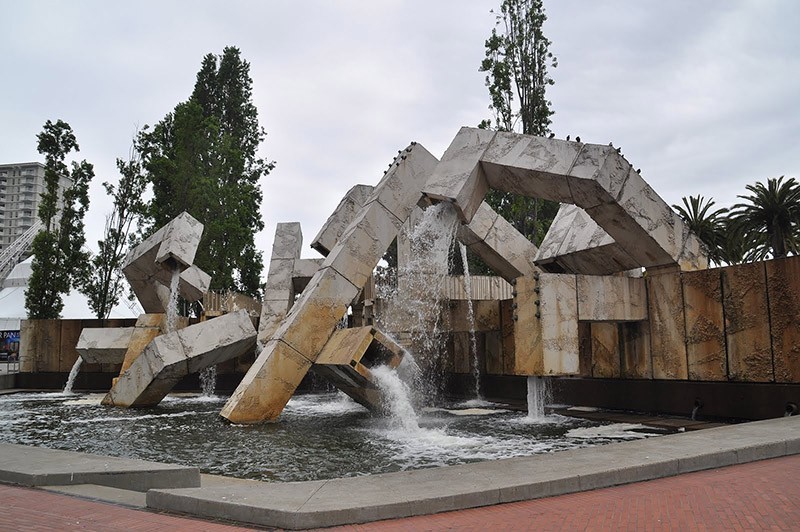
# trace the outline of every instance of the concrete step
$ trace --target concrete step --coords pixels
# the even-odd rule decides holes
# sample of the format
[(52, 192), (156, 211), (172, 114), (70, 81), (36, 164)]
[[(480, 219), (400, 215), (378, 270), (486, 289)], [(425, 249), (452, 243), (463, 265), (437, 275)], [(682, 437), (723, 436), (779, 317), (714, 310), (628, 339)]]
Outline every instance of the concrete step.
[(65, 485), (43, 486), (40, 488), (49, 491), (92, 500), (122, 505), (135, 508), (146, 508), (146, 493), (135, 491), (94, 484), (77, 484), (75, 485)]

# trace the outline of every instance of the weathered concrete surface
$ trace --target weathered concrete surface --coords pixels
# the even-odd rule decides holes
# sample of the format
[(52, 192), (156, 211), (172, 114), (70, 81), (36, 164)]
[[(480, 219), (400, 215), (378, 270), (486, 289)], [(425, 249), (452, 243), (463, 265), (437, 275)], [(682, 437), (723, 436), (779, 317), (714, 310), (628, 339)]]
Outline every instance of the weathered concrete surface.
[(688, 375), (684, 310), (680, 272), (658, 273), (648, 276), (647, 281), (649, 296), (649, 308), (653, 378), (658, 379), (687, 379)]
[(769, 322), (769, 308), (767, 300), (767, 292), (765, 266), (764, 261), (722, 268), (722, 278), (729, 379), (737, 381), (766, 382), (774, 380)]
[(791, 417), (721, 427), (648, 439), (539, 455), (455, 466), (349, 478), (292, 483), (220, 482), (199, 488), (148, 491), (147, 506), (159, 510), (194, 514), (209, 518), (222, 518), (261, 526), (298, 529), (360, 523), (533, 499), (647, 480), (730, 465), (800, 453), (800, 417)]
[(719, 268), (682, 273), (682, 278), (687, 338), (688, 374), (689, 380), (716, 381), (727, 381), (727, 368), (724, 315), (722, 301), (721, 272)]
[(372, 271), (396, 236), (399, 228), (417, 204), (420, 190), (438, 161), (421, 145), (411, 145), (395, 162), (376, 187), (365, 205), (342, 234), (319, 270), (275, 332), (220, 413), (222, 417), (236, 423), (257, 423), (277, 418), (310, 366), (317, 358), (351, 303), (364, 286)]
[(179, 294), (188, 301), (198, 301), (210, 287), (210, 276), (192, 264), (203, 232), (203, 225), (187, 213), (183, 212), (128, 253), (122, 265), (122, 271), (146, 313), (164, 313), (169, 295), (167, 287), (171, 284), (174, 268), (181, 270), (179, 281)]
[(647, 296), (645, 283), (644, 279), (624, 276), (577, 275), (578, 319), (588, 321), (642, 321), (648, 319)]
[(382, 398), (370, 369), (382, 365), (395, 368), (401, 363), (404, 353), (403, 348), (383, 333), (370, 326), (338, 330), (334, 333), (320, 354), (313, 366), (313, 371), (329, 380), (350, 397), (370, 410), (379, 411), (384, 408)]
[[(509, 364), (510, 374), (536, 376), (544, 374), (544, 355), (542, 339), (542, 325), (539, 294), (539, 281), (532, 276), (526, 276), (516, 279), (513, 303), (503, 316), (504, 350), (508, 355), (506, 359)], [(512, 334), (507, 334), (510, 328)]]
[(633, 322), (623, 323), (621, 328), (622, 332), (622, 343), (623, 351), (621, 361), (621, 377), (629, 379), (649, 379), (653, 378), (651, 351), (650, 324), (646, 322)]
[(779, 382), (800, 382), (800, 257), (789, 258), (766, 261), (766, 268), (773, 354), (775, 369), (775, 380)]
[(178, 381), (187, 375), (247, 353), (255, 348), (256, 332), (246, 311), (240, 311), (199, 323), (171, 333), (159, 336), (150, 342), (144, 350), (121, 375), (103, 400), (103, 404), (112, 406), (133, 407), (151, 406), (159, 403), (171, 390)]
[(618, 325), (615, 323), (591, 322), (591, 337), (592, 369), (591, 376), (597, 378), (619, 378), (621, 375)]
[(634, 260), (580, 207), (570, 204), (562, 204), (535, 257), (535, 264), (545, 271), (595, 275), (606, 275), (636, 269), (640, 265)]
[(296, 261), (300, 260), (303, 237), (300, 223), (296, 222), (277, 223), (268, 270), (267, 281), (265, 287), (258, 333), (258, 341), (262, 346), (271, 338), (275, 330), (293, 305), (295, 296), (293, 281)]
[(83, 360), (88, 363), (100, 363), (119, 364), (123, 362), (134, 328), (127, 327), (125, 328), (105, 328), (99, 329), (87, 328), (83, 329), (76, 345), (76, 349)]
[(541, 332), (543, 359), (543, 375), (574, 375), (579, 373), (578, 309), (576, 294), (576, 276), (567, 274), (553, 274), (541, 273), (539, 281), (540, 292)]
[(338, 241), (344, 231), (364, 205), (374, 189), (372, 186), (359, 184), (351, 188), (345, 195), (320, 230), (311, 243), (311, 247), (324, 256), (328, 255)]
[(142, 492), (156, 488), (200, 487), (200, 474), (198, 468), (97, 455), (3, 443), (0, 447), (0, 481), (28, 486), (40, 486), (90, 484), (95, 484)]
[(483, 201), (469, 224), (460, 226), (457, 235), (458, 240), (463, 243), (473, 252), (477, 255), (495, 272), (509, 282), (518, 277), (525, 275), (531, 275), (538, 270), (533, 263), (537, 250), (536, 246), (515, 229), (510, 223), (497, 213), (487, 204)]
[(494, 133), (462, 127), (423, 190), (423, 194), (434, 200), (453, 202), (464, 221), (470, 222), (489, 188), (574, 204), (584, 209), (619, 245), (639, 266), (650, 267), (677, 265), (684, 270), (703, 269), (709, 264), (699, 240), (688, 229), (677, 214), (663, 201), (620, 154), (611, 147), (572, 142), (500, 132)]

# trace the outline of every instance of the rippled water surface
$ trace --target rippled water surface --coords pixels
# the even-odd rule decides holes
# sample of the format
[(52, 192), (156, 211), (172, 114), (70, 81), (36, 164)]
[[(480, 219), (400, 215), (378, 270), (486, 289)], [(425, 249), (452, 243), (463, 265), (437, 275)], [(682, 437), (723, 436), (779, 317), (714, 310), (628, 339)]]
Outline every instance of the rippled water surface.
[(604, 425), (584, 420), (553, 416), (532, 423), (523, 413), (503, 410), (501, 405), (452, 405), (424, 410), (417, 419), (417, 428), (393, 419), (373, 416), (342, 394), (318, 394), (298, 396), (290, 401), (278, 423), (250, 426), (229, 425), (218, 414), (227, 397), (169, 396), (155, 408), (128, 410), (102, 406), (97, 394), (21, 393), (0, 396), (0, 441), (197, 466), (204, 472), (254, 479), (290, 481), (334, 478), (463, 463), (534, 454), (644, 437), (637, 426)]

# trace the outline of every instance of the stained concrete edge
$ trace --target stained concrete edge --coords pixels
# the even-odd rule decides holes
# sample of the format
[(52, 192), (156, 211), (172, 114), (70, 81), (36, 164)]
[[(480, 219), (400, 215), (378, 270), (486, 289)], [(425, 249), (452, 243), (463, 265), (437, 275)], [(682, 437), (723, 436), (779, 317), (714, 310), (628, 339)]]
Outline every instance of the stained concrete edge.
[(538, 498), (661, 478), (691, 472), (800, 453), (800, 417), (789, 417), (741, 424), (647, 439), (524, 457), (446, 467), (322, 481), (280, 483), (213, 483), (197, 488), (171, 489), (154, 489), (147, 492), (147, 506), (153, 509), (183, 513), (209, 518), (219, 518), (256, 525), (292, 529), (323, 527), (421, 515)]
[(41, 486), (91, 484), (142, 492), (156, 488), (187, 488), (201, 486), (200, 473), (198, 468), (132, 459), (128, 459), (88, 454), (76, 452), (4, 443), (0, 445), (0, 482), (10, 483), (33, 487)]

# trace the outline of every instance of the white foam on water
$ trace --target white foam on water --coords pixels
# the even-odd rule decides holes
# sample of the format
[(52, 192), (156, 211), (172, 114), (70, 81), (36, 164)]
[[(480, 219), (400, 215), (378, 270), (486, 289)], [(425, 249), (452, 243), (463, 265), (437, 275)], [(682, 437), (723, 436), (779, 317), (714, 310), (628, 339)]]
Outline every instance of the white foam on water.
[(90, 424), (108, 422), (124, 421), (135, 422), (148, 419), (158, 419), (175, 418), (210, 414), (206, 412), (186, 411), (182, 412), (162, 414), (141, 414), (129, 416), (104, 416), (81, 419), (65, 420), (60, 421), (65, 424)]
[(105, 396), (105, 394), (98, 394), (88, 394), (76, 399), (70, 399), (63, 402), (64, 405), (74, 406), (89, 405), (100, 405), (102, 400)]
[(340, 415), (353, 412), (361, 412), (366, 411), (364, 407), (354, 401), (348, 396), (341, 391), (334, 395), (328, 394), (309, 394), (293, 396), (287, 405), (284, 411), (287, 415), (307, 415), (321, 417), (326, 417), (336, 415)]

